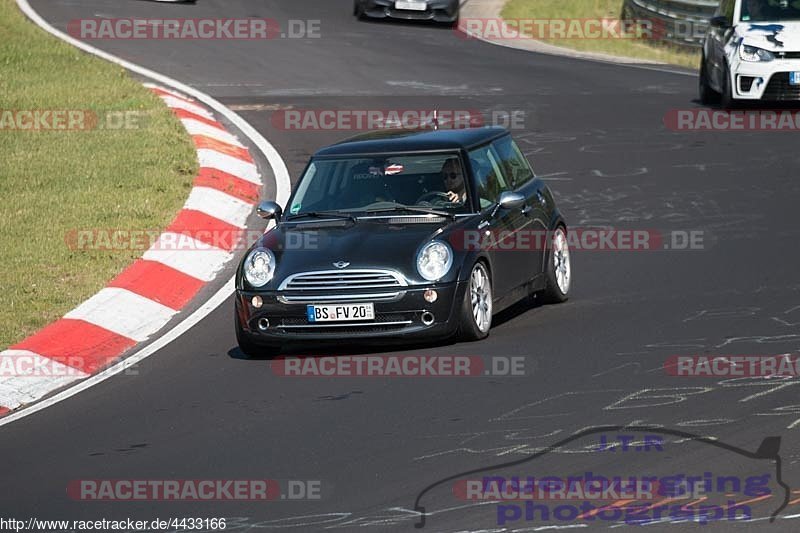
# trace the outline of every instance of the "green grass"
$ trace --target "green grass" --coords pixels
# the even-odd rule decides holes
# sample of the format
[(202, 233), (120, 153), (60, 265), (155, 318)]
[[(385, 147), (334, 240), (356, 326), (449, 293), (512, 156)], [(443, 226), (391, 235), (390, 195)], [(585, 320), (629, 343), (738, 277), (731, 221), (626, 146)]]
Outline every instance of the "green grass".
[[(619, 19), (622, 10), (623, 0), (510, 0), (502, 10), (502, 16), (507, 19), (570, 19), (593, 18)], [(599, 52), (625, 57), (652, 60), (696, 69), (699, 65), (700, 57), (699, 53), (684, 52), (670, 47), (649, 44), (631, 39), (550, 39), (544, 41), (576, 50)]]
[(90, 229), (159, 229), (165, 227), (179, 210), (188, 195), (197, 168), (196, 155), (189, 136), (163, 103), (118, 67), (81, 52), (41, 31), (18, 11), (14, 0), (0, 0), (0, 111), (42, 109), (92, 110), (102, 117), (109, 111), (139, 111), (147, 114), (138, 129), (74, 131), (25, 131), (0, 129), (0, 350), (18, 341), (55, 320), (93, 294), (140, 255), (143, 251), (83, 251), (70, 249), (64, 238), (70, 231)]

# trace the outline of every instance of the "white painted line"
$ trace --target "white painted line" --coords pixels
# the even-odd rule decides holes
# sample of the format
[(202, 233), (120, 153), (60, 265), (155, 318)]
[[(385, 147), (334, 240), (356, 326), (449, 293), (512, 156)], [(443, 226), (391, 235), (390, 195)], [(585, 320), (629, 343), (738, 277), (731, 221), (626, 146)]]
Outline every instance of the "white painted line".
[(182, 118), (181, 121), (190, 135), (199, 135), (211, 138), (224, 143), (241, 148), (244, 148), (237, 138), (228, 132), (205, 123), (192, 119), (186, 118)]
[[(77, 380), (87, 378), (88, 374), (54, 360), (26, 350), (7, 350), (0, 353), (0, 405), (7, 408), (12, 409), (39, 399), (54, 389), (59, 388)], [(74, 364), (83, 364), (79, 360)]]
[(208, 111), (205, 108), (182, 99), (170, 96), (160, 95), (161, 98), (169, 108), (177, 109), (183, 109), (197, 115), (210, 119), (214, 118), (212, 114)]
[[(202, 281), (207, 282), (213, 280), (216, 275), (233, 256), (233, 254), (194, 239), (186, 235), (180, 235), (175, 233), (164, 232), (153, 245), (142, 257), (146, 260), (156, 261)], [(175, 242), (180, 243), (180, 246), (176, 247)]]
[(217, 169), (245, 180), (258, 185), (262, 184), (260, 175), (255, 165), (232, 156), (210, 149), (198, 149), (198, 155), (201, 167), (208, 167)]
[(175, 315), (176, 311), (159, 303), (125, 289), (112, 287), (105, 288), (73, 310), (66, 314), (63, 318), (83, 320), (90, 323), (139, 342), (146, 340), (160, 329)]
[(191, 190), (189, 197), (184, 205), (184, 209), (190, 209), (202, 212), (239, 228), (245, 228), (247, 220), (253, 208), (252, 204), (243, 201), (235, 197), (216, 189), (198, 186)]

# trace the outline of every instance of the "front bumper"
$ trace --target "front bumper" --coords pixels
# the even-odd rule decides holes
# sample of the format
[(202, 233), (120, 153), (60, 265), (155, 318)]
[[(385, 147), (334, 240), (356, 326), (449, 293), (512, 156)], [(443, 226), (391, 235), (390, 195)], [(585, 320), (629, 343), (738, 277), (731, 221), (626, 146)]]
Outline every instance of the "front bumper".
[(415, 11), (395, 8), (395, 0), (367, 0), (364, 9), (364, 14), (369, 17), (374, 18), (391, 18), (409, 20), (427, 20), (444, 23), (453, 23), (458, 20), (459, 6), (458, 2), (447, 0), (429, 0), (427, 3), (427, 9), (423, 11)]
[[(290, 341), (314, 341), (356, 339), (395, 339), (436, 340), (446, 338), (454, 334), (458, 327), (458, 311), (467, 287), (466, 281), (449, 284), (407, 288), (401, 296), (389, 301), (374, 300), (375, 321), (362, 322), (309, 323), (306, 314), (307, 305), (316, 302), (288, 303), (282, 302), (284, 293), (272, 291), (265, 292), (236, 290), (236, 314), (241, 330), (256, 344), (281, 345)], [(438, 292), (438, 299), (431, 304), (424, 300), (423, 293), (430, 287)], [(256, 309), (251, 302), (254, 295), (260, 295), (263, 301), (262, 307)], [(423, 313), (431, 313), (434, 317), (433, 324), (427, 325), (422, 322)], [(362, 303), (372, 301), (368, 299), (353, 301), (343, 298), (335, 303)], [(269, 327), (261, 329), (258, 322), (265, 318), (269, 321)], [(333, 303), (327, 300), (319, 303)]]
[(749, 63), (740, 61), (735, 69), (733, 69), (731, 84), (734, 99), (741, 100), (792, 101), (800, 101), (800, 85), (793, 85), (789, 84), (791, 72), (800, 72), (800, 59), (778, 59), (765, 63)]

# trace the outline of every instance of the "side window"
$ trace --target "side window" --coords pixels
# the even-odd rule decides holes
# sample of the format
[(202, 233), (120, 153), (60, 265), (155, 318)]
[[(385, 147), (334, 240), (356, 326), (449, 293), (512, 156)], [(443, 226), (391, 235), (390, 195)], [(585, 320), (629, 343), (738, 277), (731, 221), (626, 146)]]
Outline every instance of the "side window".
[(477, 193), (480, 203), (480, 208), (484, 209), (492, 205), (498, 201), (501, 193), (510, 190), (501, 169), (499, 162), (499, 157), (491, 146), (488, 145), (469, 152), (470, 163), (476, 180), (477, 189)]
[(510, 135), (498, 140), (493, 143), (495, 150), (498, 155), (501, 167), (511, 189), (516, 189), (526, 183), (535, 176), (528, 162)]

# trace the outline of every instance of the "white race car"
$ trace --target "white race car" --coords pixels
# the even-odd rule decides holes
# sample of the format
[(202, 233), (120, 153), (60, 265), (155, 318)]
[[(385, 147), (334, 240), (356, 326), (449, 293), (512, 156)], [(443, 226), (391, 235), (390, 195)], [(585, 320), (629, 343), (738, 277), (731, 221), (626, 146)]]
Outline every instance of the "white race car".
[(754, 100), (777, 101), (800, 101), (800, 0), (722, 0), (713, 18), (704, 42), (699, 85), (701, 101), (705, 104), (720, 102), (724, 108), (733, 107), (737, 101)]

